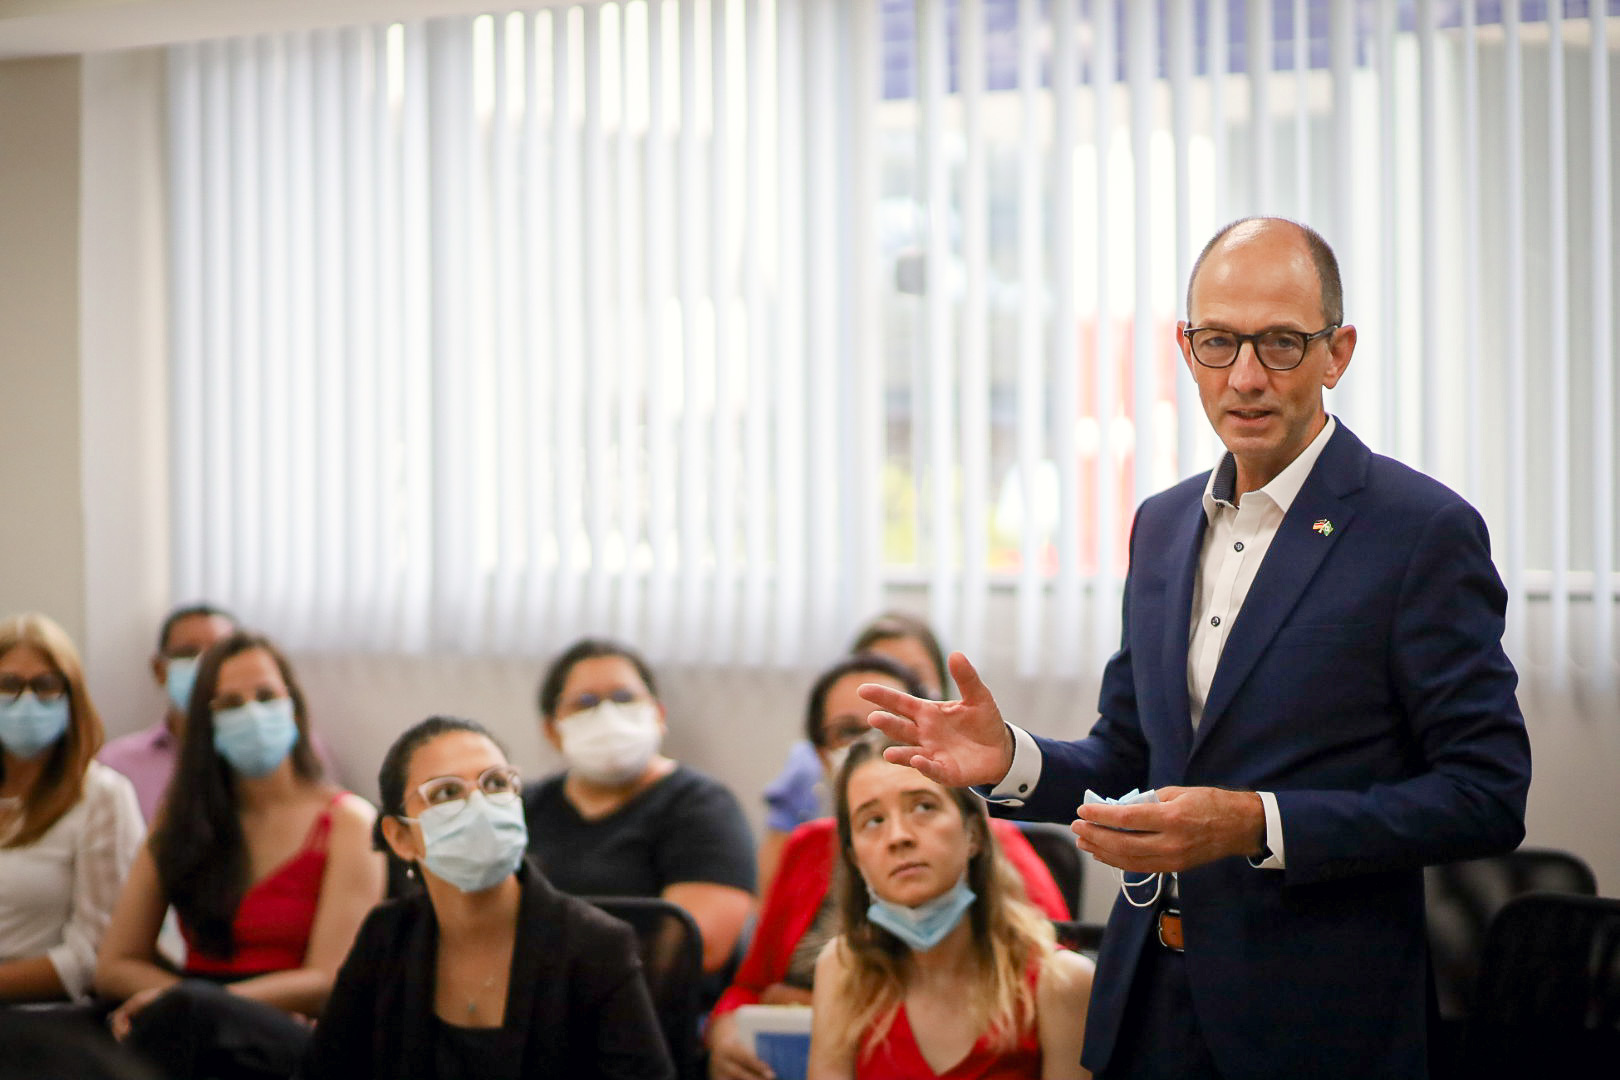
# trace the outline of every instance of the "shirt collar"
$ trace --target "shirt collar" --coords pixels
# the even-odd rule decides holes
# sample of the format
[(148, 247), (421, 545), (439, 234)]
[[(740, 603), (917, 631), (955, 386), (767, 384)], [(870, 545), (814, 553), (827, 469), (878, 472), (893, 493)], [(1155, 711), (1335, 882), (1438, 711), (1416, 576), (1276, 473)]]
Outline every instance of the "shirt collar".
[[(1330, 414), (1322, 429), (1307, 447), (1281, 472), (1257, 491), (1265, 494), (1285, 515), (1288, 511), (1336, 428), (1336, 421)], [(1237, 469), (1234, 456), (1227, 450), (1211, 473), (1202, 499), (1207, 521), (1212, 521), (1220, 506), (1234, 506)]]

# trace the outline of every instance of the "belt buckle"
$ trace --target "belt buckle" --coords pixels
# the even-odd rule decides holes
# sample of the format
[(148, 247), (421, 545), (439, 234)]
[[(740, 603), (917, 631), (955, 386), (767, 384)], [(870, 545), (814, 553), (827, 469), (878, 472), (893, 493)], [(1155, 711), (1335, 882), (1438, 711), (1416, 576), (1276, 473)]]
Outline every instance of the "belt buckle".
[(1182, 918), (1179, 908), (1169, 907), (1160, 910), (1157, 917), (1157, 929), (1159, 941), (1163, 947), (1177, 953), (1184, 953), (1184, 942)]

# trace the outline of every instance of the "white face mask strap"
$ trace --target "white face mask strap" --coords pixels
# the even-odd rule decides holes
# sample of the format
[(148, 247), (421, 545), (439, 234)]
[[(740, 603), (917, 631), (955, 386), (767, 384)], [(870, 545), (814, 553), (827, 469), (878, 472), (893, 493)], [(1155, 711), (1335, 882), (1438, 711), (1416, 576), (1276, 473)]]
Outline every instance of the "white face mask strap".
[[(1133, 882), (1128, 880), (1126, 873), (1118, 868), (1113, 868), (1122, 896), (1135, 908), (1146, 908), (1154, 906), (1158, 901), (1162, 890), (1164, 875), (1160, 873), (1147, 873), (1140, 880)], [(1140, 903), (1132, 896), (1130, 890), (1134, 888), (1145, 887), (1150, 881), (1155, 882), (1155, 889), (1152, 897)]]

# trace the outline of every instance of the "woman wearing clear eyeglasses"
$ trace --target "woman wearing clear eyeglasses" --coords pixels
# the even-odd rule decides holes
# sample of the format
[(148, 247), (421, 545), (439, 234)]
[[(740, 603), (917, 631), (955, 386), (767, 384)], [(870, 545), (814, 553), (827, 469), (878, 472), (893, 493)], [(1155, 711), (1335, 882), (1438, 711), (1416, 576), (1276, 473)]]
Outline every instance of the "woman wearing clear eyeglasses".
[(633, 932), (588, 904), (557, 891), (524, 856), (527, 841), (518, 774), (488, 731), (473, 721), (434, 716), (407, 730), (386, 753), (378, 780), (383, 810), (376, 839), (413, 866), (425, 885), (423, 893), (382, 905), (369, 916), (340, 974), (300, 1074), (306, 1080), (489, 1080), (545, 1075), (591, 1078), (660, 1078), (674, 1075), (643, 980)]
[[(559, 889), (577, 896), (658, 896), (687, 910), (702, 931), (704, 971), (715, 974), (728, 968), (754, 905), (755, 867), (752, 836), (737, 798), (716, 780), (661, 753), (666, 718), (650, 668), (634, 650), (613, 641), (585, 638), (564, 651), (549, 667), (538, 692), (544, 734), (565, 760), (567, 771), (530, 787), (524, 797), (531, 851), (541, 869)], [(717, 977), (707, 996), (710, 1005), (728, 980)]]
[(80, 657), (64, 631), (45, 615), (27, 614), (0, 621), (0, 1003), (82, 999), (88, 994), (95, 968), (96, 953), (124, 879), (144, 832), (132, 785), (123, 776), (92, 760), (102, 741), (102, 724), (86, 688)]
[[(370, 847), (375, 812), (367, 802), (324, 781), (311, 747), (305, 702), (288, 663), (266, 638), (239, 631), (218, 642), (202, 656), (190, 702), (180, 755), (151, 836), (136, 858), (102, 947), (96, 978), (98, 991), (123, 1003), (110, 1017), (111, 1030), (172, 1080), (196, 1077), (290, 1077), (361, 921), (382, 895), (383, 861)], [(156, 943), (166, 910), (173, 905), (188, 947), (184, 971), (173, 973), (159, 959)]]

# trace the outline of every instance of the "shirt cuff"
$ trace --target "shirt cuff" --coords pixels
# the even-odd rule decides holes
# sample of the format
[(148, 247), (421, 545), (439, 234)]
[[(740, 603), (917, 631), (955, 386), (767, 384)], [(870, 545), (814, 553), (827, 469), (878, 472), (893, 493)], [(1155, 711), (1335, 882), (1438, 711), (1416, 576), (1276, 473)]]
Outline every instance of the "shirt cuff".
[(1042, 755), (1032, 735), (1017, 726), (1008, 723), (1007, 727), (1013, 738), (1014, 748), (1012, 762), (1005, 777), (991, 789), (980, 785), (972, 789), (988, 801), (1011, 807), (1022, 807), (1038, 782), (1042, 767)]
[(1278, 870), (1285, 869), (1283, 830), (1277, 799), (1273, 792), (1257, 792), (1262, 802), (1265, 819), (1265, 842), (1269, 852), (1260, 860), (1252, 858), (1248, 860), (1251, 866), (1257, 869)]

